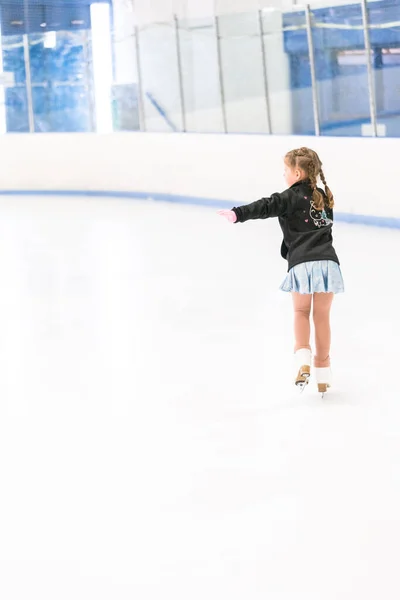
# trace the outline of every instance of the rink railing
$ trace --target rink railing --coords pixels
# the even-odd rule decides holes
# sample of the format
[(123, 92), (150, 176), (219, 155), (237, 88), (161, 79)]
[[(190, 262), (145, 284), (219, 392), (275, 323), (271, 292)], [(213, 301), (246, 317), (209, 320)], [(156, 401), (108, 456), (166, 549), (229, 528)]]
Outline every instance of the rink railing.
[[(88, 197), (96, 199), (104, 198), (149, 201), (170, 203), (184, 205), (188, 205), (219, 209), (224, 208), (232, 208), (233, 204), (232, 201), (220, 199), (204, 198), (192, 196), (181, 196), (173, 194), (127, 191), (108, 191), (100, 190), (96, 191), (74, 190), (7, 190), (9, 191), (0, 190), (0, 196), (8, 196), (21, 197), (25, 196), (38, 197)], [(339, 212), (335, 212), (335, 221), (344, 223), (376, 227), (396, 229), (400, 229), (400, 218), (390, 217), (385, 217)]]
[(391, 138), (345, 138), (237, 135), (133, 134), (122, 133), (106, 135), (86, 134), (50, 134), (45, 136), (19, 135), (0, 136), (0, 153), (2, 161), (0, 194), (21, 195), (85, 196), (136, 199), (151, 199), (158, 201), (188, 204), (213, 208), (238, 206), (285, 189), (282, 157), (293, 147), (310, 146), (320, 154), (328, 184), (335, 195), (337, 220), (376, 226), (400, 228), (400, 204), (394, 185), (397, 179), (398, 165), (398, 140)]

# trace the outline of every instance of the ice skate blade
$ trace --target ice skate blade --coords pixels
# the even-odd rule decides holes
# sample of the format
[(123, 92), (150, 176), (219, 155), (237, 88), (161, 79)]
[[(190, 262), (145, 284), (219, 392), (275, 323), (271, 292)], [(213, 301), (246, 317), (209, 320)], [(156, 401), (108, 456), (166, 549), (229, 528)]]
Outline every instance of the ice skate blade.
[(311, 371), (309, 366), (308, 365), (304, 365), (299, 369), (295, 383), (298, 387), (302, 388), (302, 392), (304, 389), (308, 383), (308, 381), (310, 377)]
[(318, 391), (321, 395), (322, 400), (325, 396), (330, 386), (329, 384), (318, 384)]
[(309, 382), (309, 379), (310, 375), (306, 373), (303, 374), (303, 375), (296, 380), (296, 386), (300, 389), (300, 393), (302, 394), (307, 386)]

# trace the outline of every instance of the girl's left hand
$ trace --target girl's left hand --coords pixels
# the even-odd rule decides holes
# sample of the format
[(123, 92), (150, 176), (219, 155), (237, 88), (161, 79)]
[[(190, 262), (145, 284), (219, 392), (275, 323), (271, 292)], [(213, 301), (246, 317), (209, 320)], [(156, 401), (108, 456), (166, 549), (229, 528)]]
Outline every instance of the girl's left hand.
[(235, 212), (231, 210), (219, 210), (218, 213), (221, 216), (226, 218), (229, 222), (234, 223), (237, 221), (237, 217)]

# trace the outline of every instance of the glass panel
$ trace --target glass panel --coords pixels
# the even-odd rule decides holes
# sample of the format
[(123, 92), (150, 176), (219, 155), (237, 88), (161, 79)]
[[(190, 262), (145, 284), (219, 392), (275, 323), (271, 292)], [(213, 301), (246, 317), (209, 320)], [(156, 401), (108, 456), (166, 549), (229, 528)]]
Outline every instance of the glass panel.
[(30, 58), (35, 132), (84, 132), (93, 130), (93, 114), (91, 80), (88, 58), (90, 54), (90, 42), (86, 30), (76, 32), (54, 32), (54, 36), (35, 34), (31, 34), (29, 38)]
[(361, 4), (343, 5), (345, 6), (323, 7), (313, 6), (312, 15), (313, 35), (317, 76), (320, 111), (321, 134), (339, 136), (372, 135), (369, 97), (367, 66)]
[[(150, 131), (183, 131), (185, 123), (187, 131), (224, 132), (223, 96), (228, 131), (282, 134), (314, 134), (315, 130), (305, 7), (299, 5), (284, 11), (269, 6), (260, 11), (225, 14), (218, 17), (219, 43), (210, 3), (210, 17), (180, 21), (178, 30), (173, 20), (137, 26), (132, 0), (114, 2), (112, 20), (107, 2), (40, 2), (29, 0), (24, 2), (4, 2), (1, 6), (0, 107), (0, 132), (102, 131), (107, 130), (134, 131), (140, 129), (140, 114), (143, 107), (142, 125)], [(312, 7), (311, 15), (321, 135), (372, 136), (367, 65), (361, 2), (344, 4), (318, 0)], [(379, 135), (400, 137), (400, 0), (369, 0), (368, 11)], [(142, 85), (141, 99), (139, 91), (140, 73)], [(111, 53), (108, 32), (113, 40)]]
[(106, 48), (110, 46), (102, 35), (104, 50), (101, 56), (94, 57), (92, 50), (94, 35), (107, 34), (110, 29), (110, 12), (108, 3), (96, 3), (91, 7), (89, 3), (41, 4), (34, 2), (1, 4), (1, 26), (2, 34), (0, 94), (0, 132), (65, 132), (79, 132), (94, 131), (96, 124), (96, 110), (94, 94), (94, 65), (97, 64), (97, 71), (102, 70), (103, 99), (98, 103), (103, 113), (103, 124), (108, 112), (111, 117), (111, 100), (109, 96), (111, 77), (111, 53), (107, 50), (110, 67), (106, 67)]
[(174, 23), (161, 23), (140, 27), (141, 60), (145, 105), (146, 130), (151, 131), (182, 131), (183, 127), (182, 112), (178, 71), (177, 48), (177, 43)]
[(394, 137), (400, 137), (400, 0), (392, 0), (388, 2), (369, 2), (369, 11), (370, 35), (373, 57), (376, 102), (378, 122), (378, 135)]
[(219, 77), (215, 20), (210, 18), (200, 20), (180, 21), (180, 40), (187, 129), (188, 131), (209, 132), (223, 132), (223, 123)]
[(311, 77), (305, 10), (283, 12), (273, 9), (263, 9), (263, 27), (265, 44), (266, 66), (271, 124), (272, 133), (284, 135), (299, 134), (315, 135), (314, 124)]
[(224, 15), (219, 18), (219, 23), (221, 42), (221, 53), (223, 73), (223, 83), (225, 94), (228, 132), (250, 132), (265, 133), (269, 131), (267, 110), (265, 94), (264, 75), (260, 29), (259, 14), (255, 12)]
[(26, 73), (25, 68), (23, 38), (22, 35), (7, 35), (2, 37), (2, 55), (4, 86), (0, 92), (2, 95), (1, 100), (5, 100), (5, 111), (3, 107), (0, 117), (1, 120), (0, 125), (2, 132), (29, 132), (28, 110), (26, 86)]
[(113, 30), (112, 35), (114, 59), (114, 81), (112, 97), (113, 103), (114, 131), (140, 131), (139, 82), (137, 47), (136, 31), (133, 8), (133, 4), (126, 2), (114, 6), (113, 17)]

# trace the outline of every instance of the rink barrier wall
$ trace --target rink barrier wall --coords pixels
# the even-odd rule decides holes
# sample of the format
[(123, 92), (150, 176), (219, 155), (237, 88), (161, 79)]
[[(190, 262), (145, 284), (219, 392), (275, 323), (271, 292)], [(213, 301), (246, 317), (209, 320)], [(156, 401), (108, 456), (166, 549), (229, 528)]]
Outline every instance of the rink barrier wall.
[(386, 138), (295, 137), (289, 136), (156, 133), (66, 134), (12, 134), (0, 137), (1, 171), (1, 194), (23, 195), (82, 196), (153, 200), (219, 208), (239, 206), (284, 189), (282, 158), (288, 150), (305, 145), (316, 149), (323, 161), (326, 178), (336, 198), (336, 220), (369, 225), (400, 228), (400, 202), (394, 185), (397, 180), (400, 139)]
[[(23, 190), (7, 191), (0, 190), (0, 196), (30, 196), (34, 197), (43, 196), (108, 198), (125, 199), (144, 200), (160, 202), (168, 202), (177, 204), (201, 206), (211, 208), (232, 208), (232, 202), (220, 199), (216, 199), (174, 195), (157, 193), (153, 194), (145, 194), (141, 192), (95, 191), (60, 190), (46, 191)], [(335, 212), (335, 221), (353, 224), (396, 229), (400, 229), (400, 218), (382, 217), (366, 215), (360, 215), (348, 213)]]

